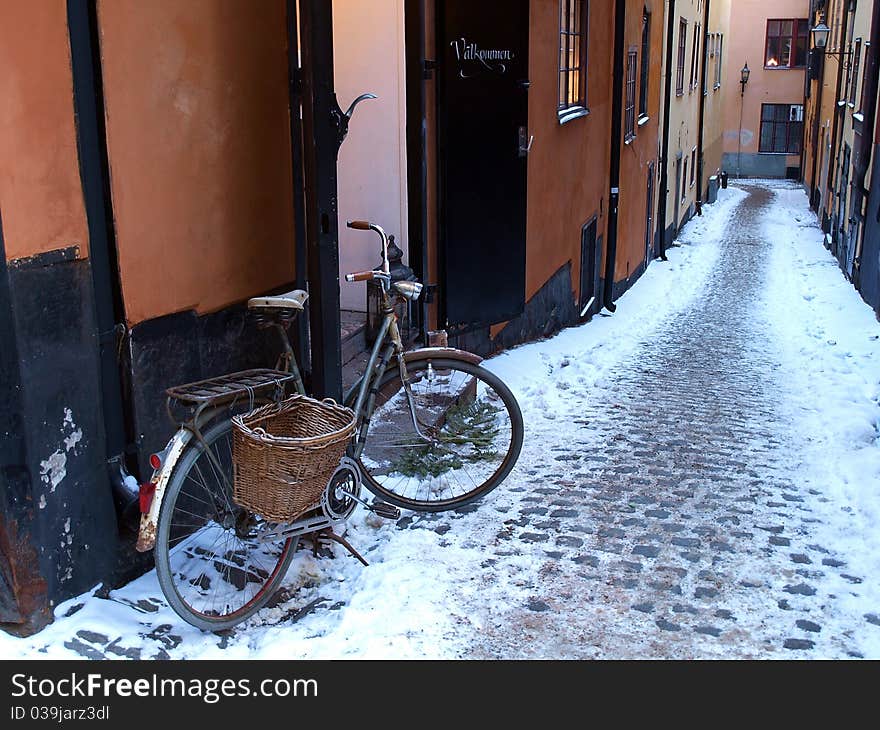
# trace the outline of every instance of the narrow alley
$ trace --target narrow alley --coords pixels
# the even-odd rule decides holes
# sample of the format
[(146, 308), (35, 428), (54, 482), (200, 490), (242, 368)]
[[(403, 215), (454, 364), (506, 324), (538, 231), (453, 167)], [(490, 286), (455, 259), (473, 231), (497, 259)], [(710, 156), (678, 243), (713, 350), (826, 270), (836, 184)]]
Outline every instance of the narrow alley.
[(515, 348), (485, 363), (511, 384), (523, 409), (527, 429), (523, 454), (511, 477), (480, 503), (451, 514), (405, 514), (397, 525), (358, 515), (345, 535), (372, 563), (366, 569), (338, 548), (319, 558), (301, 549), (273, 606), (224, 636), (201, 633), (180, 621), (164, 603), (153, 572), (116, 591), (98, 589), (60, 605), (54, 624), (27, 640), (0, 635), (6, 656), (173, 658), (815, 658), (880, 657), (880, 565), (876, 519), (880, 512), (880, 462), (876, 428), (880, 345), (876, 320), (835, 266), (801, 188), (783, 181), (741, 181), (722, 192), (717, 203), (686, 225), (667, 262), (654, 262), (637, 287), (620, 299), (618, 311), (540, 342)]

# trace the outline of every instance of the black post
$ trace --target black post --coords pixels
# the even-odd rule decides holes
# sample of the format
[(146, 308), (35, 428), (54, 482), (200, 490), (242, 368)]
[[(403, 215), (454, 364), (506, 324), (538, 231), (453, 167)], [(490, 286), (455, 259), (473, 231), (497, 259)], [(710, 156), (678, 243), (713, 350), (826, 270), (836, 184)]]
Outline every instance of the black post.
[[(421, 282), (428, 285), (427, 216), (426, 106), (425, 82), (426, 78), (425, 53), (426, 46), (425, 27), (426, 17), (425, 0), (405, 0), (405, 29), (407, 124), (408, 245), (409, 251), (409, 264)], [(426, 306), (424, 296), (414, 308), (417, 326), (424, 338), (427, 327)]]
[(670, 119), (672, 80), (673, 41), (675, 26), (675, 0), (669, 0), (666, 34), (666, 46), (665, 61), (666, 77), (664, 83), (664, 117), (663, 121), (661, 151), (662, 156), (661, 167), (660, 187), (661, 203), (659, 211), (658, 220), (660, 230), (659, 253), (661, 260), (667, 260), (666, 251), (666, 231), (668, 192), (668, 174)]
[(618, 221), (621, 147), (622, 134), (623, 74), (623, 54), (625, 34), (625, 20), (626, 0), (618, 0), (615, 4), (615, 25), (612, 92), (610, 167), (609, 182), (610, 186), (609, 207), (605, 276), (603, 299), (604, 306), (612, 313), (616, 310), (613, 300), (614, 274), (618, 231)]
[(303, 91), (302, 96), (303, 118), (304, 174), (306, 197), (306, 228), (310, 293), (310, 312), (312, 355), (312, 392), (317, 397), (330, 397), (340, 400), (342, 395), (338, 231), (337, 158), (343, 123), (334, 90), (332, 0), (300, 0), (300, 18)]
[[(119, 345), (127, 333), (117, 258), (114, 221), (111, 199), (97, 12), (95, 0), (68, 0), (67, 4), (76, 127), (81, 177), (89, 236), (89, 254), (94, 290), (100, 354), (103, 413), (106, 436), (106, 453), (109, 462), (123, 462), (127, 457), (131, 471), (137, 472), (134, 432), (129, 395), (122, 379), (119, 353), (126, 350)], [(112, 468), (111, 476), (119, 500), (131, 499), (122, 485), (118, 468)]]
[[(301, 115), (302, 105), (302, 79), (299, 61), (299, 38), (296, 0), (287, 0), (287, 16), (290, 124), (295, 246), (295, 287), (306, 290), (308, 286), (308, 267), (306, 225), (306, 211), (303, 160), (303, 135)], [(293, 344), (296, 360), (304, 376), (308, 376), (311, 371), (309, 336), (309, 321), (307, 316), (299, 316), (295, 321)]]

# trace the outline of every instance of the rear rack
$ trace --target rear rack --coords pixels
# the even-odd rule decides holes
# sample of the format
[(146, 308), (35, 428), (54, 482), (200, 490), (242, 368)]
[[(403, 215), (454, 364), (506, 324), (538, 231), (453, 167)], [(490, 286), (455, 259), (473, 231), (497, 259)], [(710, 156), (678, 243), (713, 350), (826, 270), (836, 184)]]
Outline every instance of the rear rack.
[(268, 390), (276, 389), (283, 392), (287, 386), (295, 381), (295, 375), (284, 371), (268, 369), (252, 369), (173, 387), (165, 390), (169, 400), (200, 406), (225, 404), (243, 397), (263, 396)]

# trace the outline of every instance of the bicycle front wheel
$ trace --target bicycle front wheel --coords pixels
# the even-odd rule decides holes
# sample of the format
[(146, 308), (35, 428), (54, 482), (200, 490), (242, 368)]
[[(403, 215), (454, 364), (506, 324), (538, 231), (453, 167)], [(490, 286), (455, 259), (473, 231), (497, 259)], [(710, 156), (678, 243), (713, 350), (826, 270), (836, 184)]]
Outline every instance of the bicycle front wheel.
[(478, 499), (498, 486), (511, 471), (520, 453), (523, 439), (523, 422), (519, 406), (509, 388), (493, 373), (468, 361), (446, 357), (407, 363), (408, 390), (397, 368), (390, 369), (380, 381), (365, 443), (360, 458), (366, 487), (380, 498), (402, 508), (426, 512), (436, 512), (459, 508)]
[(159, 583), (172, 609), (187, 622), (203, 630), (216, 631), (229, 628), (245, 620), (267, 603), (283, 580), (295, 552), (297, 539), (262, 543), (258, 538), (261, 528), (266, 525), (262, 518), (235, 504), (232, 493), (232, 460), (231, 421), (223, 420), (204, 433), (204, 443), (194, 442), (185, 452), (173, 471), (160, 511), (154, 556)]

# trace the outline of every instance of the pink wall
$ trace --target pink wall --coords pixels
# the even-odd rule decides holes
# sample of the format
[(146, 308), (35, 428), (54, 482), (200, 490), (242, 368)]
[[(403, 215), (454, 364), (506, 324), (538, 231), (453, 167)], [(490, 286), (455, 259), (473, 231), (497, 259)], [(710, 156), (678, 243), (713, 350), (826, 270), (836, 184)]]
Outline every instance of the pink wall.
[[(724, 151), (737, 153), (741, 112), (742, 118), (741, 153), (758, 153), (761, 105), (765, 103), (803, 104), (805, 69), (764, 68), (767, 19), (809, 18), (809, 0), (779, 0), (769, 3), (764, 0), (736, 0), (730, 15), (730, 30), (725, 42), (724, 52), (726, 56), (724, 74), (727, 90), (724, 108)], [(740, 72), (746, 61), (751, 71), (744, 95), (740, 96)]]

